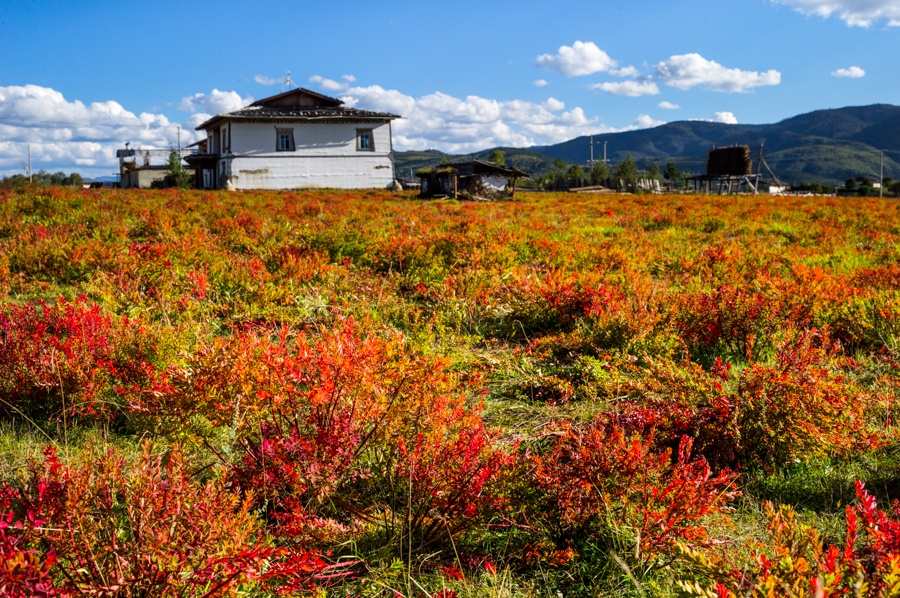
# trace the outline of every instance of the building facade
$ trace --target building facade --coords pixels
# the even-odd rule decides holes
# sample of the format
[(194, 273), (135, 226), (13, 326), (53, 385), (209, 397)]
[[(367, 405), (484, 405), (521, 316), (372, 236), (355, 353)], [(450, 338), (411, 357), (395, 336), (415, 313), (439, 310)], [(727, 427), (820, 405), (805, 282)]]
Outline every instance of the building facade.
[(202, 151), (184, 158), (196, 171), (197, 187), (210, 189), (387, 188), (393, 184), (391, 122), (397, 115), (344, 107), (342, 101), (304, 89), (295, 89), (257, 102), (244, 108), (215, 116), (196, 128), (206, 132), (206, 143), (200, 145)]

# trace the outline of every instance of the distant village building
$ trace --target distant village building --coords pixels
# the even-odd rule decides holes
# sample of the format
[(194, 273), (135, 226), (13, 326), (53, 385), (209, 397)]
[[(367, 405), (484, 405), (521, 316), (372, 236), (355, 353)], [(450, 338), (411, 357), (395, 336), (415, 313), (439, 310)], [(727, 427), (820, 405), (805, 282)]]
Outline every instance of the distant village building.
[(261, 100), (241, 109), (217, 115), (198, 126), (197, 130), (206, 132), (205, 143), (198, 145), (198, 152), (184, 158), (196, 171), (197, 188), (219, 189), (366, 188), (389, 188), (393, 183), (391, 121), (400, 117), (392, 114), (345, 107), (342, 101), (306, 89), (298, 88)]
[[(165, 186), (164, 180), (169, 173), (168, 158), (173, 150), (165, 149), (155, 149), (129, 148), (127, 143), (126, 148), (117, 150), (117, 157), (119, 161), (119, 187), (124, 188), (140, 188), (144, 189), (161, 187)], [(194, 173), (187, 167), (186, 169), (193, 177)], [(180, 153), (183, 157), (187, 150), (182, 150)]]
[(482, 200), (512, 199), (515, 195), (518, 178), (531, 178), (526, 172), (491, 162), (475, 160), (473, 161), (448, 164), (418, 173), (420, 181), (420, 196), (425, 198), (448, 197)]

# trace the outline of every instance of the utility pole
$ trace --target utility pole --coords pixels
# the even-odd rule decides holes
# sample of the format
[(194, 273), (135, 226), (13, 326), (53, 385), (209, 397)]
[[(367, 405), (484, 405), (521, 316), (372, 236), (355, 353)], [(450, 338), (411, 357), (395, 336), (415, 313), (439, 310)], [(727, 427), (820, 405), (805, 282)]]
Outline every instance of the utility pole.
[(28, 171), (29, 183), (33, 182), (32, 174), (31, 157), (30, 144), (28, 144)]
[(177, 127), (178, 144), (179, 158), (181, 155), (181, 145), (180, 136), (181, 130), (180, 126)]
[(607, 141), (604, 141), (604, 148), (603, 159), (604, 163), (607, 163)]
[(884, 149), (880, 149), (880, 180), (879, 197), (883, 199), (884, 183), (884, 176), (883, 172), (884, 168)]
[(594, 163), (594, 154), (593, 149), (594, 147), (593, 136), (591, 133), (590, 138), (590, 159), (589, 164), (592, 166)]

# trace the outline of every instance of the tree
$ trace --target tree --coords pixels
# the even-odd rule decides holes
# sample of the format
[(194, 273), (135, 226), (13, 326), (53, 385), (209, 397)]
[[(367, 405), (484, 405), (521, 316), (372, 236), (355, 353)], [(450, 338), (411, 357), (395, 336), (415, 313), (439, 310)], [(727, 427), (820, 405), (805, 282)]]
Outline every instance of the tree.
[(855, 178), (848, 178), (845, 182), (845, 189), (848, 191), (853, 191), (855, 190), (857, 186)]
[(72, 173), (67, 177), (66, 177), (63, 184), (68, 186), (81, 187), (83, 184), (83, 177), (78, 173)]
[(660, 170), (658, 163), (654, 162), (650, 165), (647, 173), (647, 177), (652, 180), (659, 180), (661, 175)]
[(567, 167), (566, 162), (560, 158), (556, 158), (552, 163), (553, 173), (556, 179), (561, 179), (565, 178)]
[(604, 183), (610, 177), (610, 171), (608, 165), (602, 161), (597, 161), (592, 166), (590, 170), (590, 179), (592, 185), (599, 185)]
[(172, 149), (169, 155), (168, 164), (168, 170), (165, 179), (167, 185), (179, 188), (186, 188), (191, 186), (191, 174), (183, 168), (181, 157), (178, 151)]
[(635, 162), (631, 154), (629, 153), (626, 158), (613, 169), (612, 178), (625, 182), (626, 184), (635, 182), (637, 178), (638, 170)]
[(51, 184), (51, 174), (46, 171), (46, 170), (42, 169), (35, 173), (32, 174), (32, 182), (36, 184), (47, 185)]
[(499, 149), (495, 149), (490, 153), (489, 161), (501, 166), (506, 166), (505, 158), (503, 152)]
[(567, 173), (567, 179), (571, 181), (579, 181), (579, 182), (585, 178), (585, 174), (583, 168), (579, 165), (573, 165), (568, 168)]
[(674, 162), (670, 162), (667, 163), (665, 172), (663, 174), (664, 179), (673, 183), (676, 184), (680, 181), (681, 175)]

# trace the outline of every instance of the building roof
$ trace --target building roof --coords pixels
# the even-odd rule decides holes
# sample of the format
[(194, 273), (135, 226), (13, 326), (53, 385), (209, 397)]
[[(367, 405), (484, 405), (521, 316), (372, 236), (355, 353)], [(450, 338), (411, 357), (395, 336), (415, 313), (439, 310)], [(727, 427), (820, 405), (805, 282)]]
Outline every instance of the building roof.
[[(436, 167), (436, 171), (440, 172), (446, 169), (452, 170), (460, 174), (492, 174), (518, 178), (531, 178), (529, 174), (523, 171), (507, 166), (502, 166), (493, 162), (481, 160), (473, 160), (469, 161), (444, 164)], [(424, 174), (424, 178), (430, 174)]]
[(219, 114), (197, 126), (195, 130), (203, 130), (211, 128), (225, 120), (293, 120), (297, 121), (328, 120), (387, 121), (400, 117), (394, 114), (344, 107), (342, 101), (302, 88), (298, 88), (280, 94), (259, 100), (246, 107), (233, 111)]

